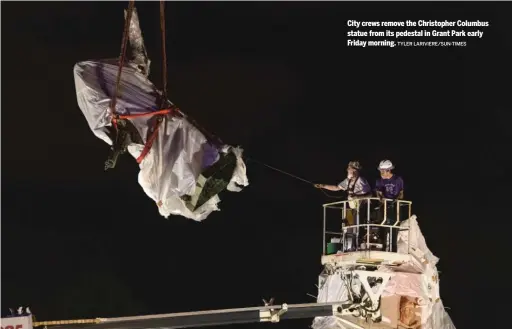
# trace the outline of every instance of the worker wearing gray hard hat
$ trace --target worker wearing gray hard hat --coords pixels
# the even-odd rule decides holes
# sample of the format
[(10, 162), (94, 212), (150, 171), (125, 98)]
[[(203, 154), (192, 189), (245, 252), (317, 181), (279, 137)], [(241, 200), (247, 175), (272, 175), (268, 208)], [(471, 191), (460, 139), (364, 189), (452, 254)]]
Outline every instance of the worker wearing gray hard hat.
[[(342, 190), (347, 192), (349, 201), (344, 221), (348, 226), (367, 222), (367, 210), (368, 202), (359, 200), (358, 199), (371, 196), (371, 187), (365, 178), (360, 175), (362, 167), (358, 161), (350, 161), (347, 167), (347, 176), (343, 181), (336, 185), (315, 184), (315, 187), (332, 191), (338, 191)], [(357, 239), (356, 235), (352, 234), (357, 231), (349, 228), (347, 232), (349, 236), (344, 247), (344, 251), (348, 251), (355, 250)]]
[(319, 184), (315, 184), (316, 188), (326, 189), (332, 191), (338, 191), (342, 190), (348, 193), (349, 198), (354, 199), (359, 197), (365, 196), (371, 193), (371, 188), (367, 181), (364, 177), (360, 176), (360, 172), (362, 169), (362, 167), (358, 161), (350, 161), (347, 167), (347, 177), (343, 181), (336, 185)]

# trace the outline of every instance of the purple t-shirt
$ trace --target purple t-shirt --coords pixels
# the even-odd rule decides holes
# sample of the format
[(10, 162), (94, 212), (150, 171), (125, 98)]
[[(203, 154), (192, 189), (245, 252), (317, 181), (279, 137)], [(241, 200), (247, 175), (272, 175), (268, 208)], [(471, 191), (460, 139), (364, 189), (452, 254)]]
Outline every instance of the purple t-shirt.
[(401, 177), (397, 176), (398, 175), (393, 175), (390, 179), (385, 179), (381, 178), (377, 180), (376, 185), (376, 190), (383, 193), (384, 198), (391, 199), (396, 199), (401, 191), (404, 189), (404, 183)]

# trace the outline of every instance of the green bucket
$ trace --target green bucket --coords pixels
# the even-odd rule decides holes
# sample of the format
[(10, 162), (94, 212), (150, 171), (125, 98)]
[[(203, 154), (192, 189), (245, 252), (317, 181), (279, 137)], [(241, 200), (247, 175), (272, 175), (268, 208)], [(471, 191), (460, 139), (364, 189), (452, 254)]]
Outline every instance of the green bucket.
[(338, 250), (342, 249), (341, 248), (341, 244), (339, 243), (327, 243), (327, 246), (326, 255), (336, 254)]

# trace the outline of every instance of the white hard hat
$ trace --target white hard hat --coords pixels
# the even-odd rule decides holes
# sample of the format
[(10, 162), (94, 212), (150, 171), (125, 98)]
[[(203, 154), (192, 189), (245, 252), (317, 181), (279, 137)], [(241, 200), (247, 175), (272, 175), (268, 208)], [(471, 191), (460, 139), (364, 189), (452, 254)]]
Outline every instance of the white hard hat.
[(390, 170), (394, 169), (394, 167), (391, 161), (389, 160), (382, 160), (379, 165), (378, 170)]

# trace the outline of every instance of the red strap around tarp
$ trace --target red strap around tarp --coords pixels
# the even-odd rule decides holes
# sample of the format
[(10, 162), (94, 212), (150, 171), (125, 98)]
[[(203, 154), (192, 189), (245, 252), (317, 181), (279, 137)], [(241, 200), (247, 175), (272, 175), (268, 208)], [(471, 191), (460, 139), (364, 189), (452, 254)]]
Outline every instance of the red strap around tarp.
[(175, 108), (167, 108), (169, 109), (164, 109), (152, 112), (141, 113), (137, 114), (129, 115), (120, 115), (119, 114), (118, 119), (128, 119), (142, 117), (148, 116), (163, 115), (169, 114), (173, 112), (174, 112)]
[[(112, 120), (113, 126), (117, 128), (117, 120), (122, 119), (130, 119), (149, 116), (162, 116), (179, 112), (179, 108), (173, 107), (172, 108), (164, 109), (152, 112), (141, 113), (137, 114), (129, 115), (114, 115)], [(156, 120), (153, 131), (146, 142), (143, 150), (139, 156), (136, 160), (139, 165), (145, 157), (149, 152), (156, 137), (158, 133), (159, 128), (163, 120)]]
[(151, 148), (154, 141), (158, 133), (159, 128), (162, 121), (157, 120), (155, 123), (154, 129), (146, 143), (143, 150), (139, 156), (136, 160), (138, 164), (140, 164), (148, 153)]

